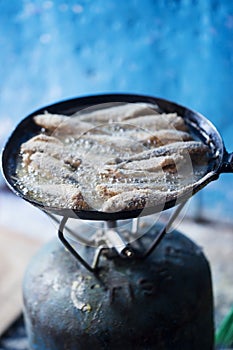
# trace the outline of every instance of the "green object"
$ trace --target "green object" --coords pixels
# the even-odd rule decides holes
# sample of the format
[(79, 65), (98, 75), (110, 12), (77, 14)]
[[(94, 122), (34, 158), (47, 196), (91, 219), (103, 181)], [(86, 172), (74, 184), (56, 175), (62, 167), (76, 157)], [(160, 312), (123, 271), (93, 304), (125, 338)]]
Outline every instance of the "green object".
[(227, 346), (233, 346), (233, 307), (225, 318), (219, 328), (216, 333), (215, 339), (216, 345)]

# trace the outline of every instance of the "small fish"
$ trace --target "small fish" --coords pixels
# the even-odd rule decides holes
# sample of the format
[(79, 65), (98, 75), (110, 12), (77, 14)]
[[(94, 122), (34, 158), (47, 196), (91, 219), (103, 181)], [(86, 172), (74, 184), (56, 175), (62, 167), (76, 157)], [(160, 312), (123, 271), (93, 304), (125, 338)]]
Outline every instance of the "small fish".
[(130, 137), (126, 137), (125, 135), (120, 136), (108, 135), (91, 135), (87, 134), (89, 135), (84, 135), (83, 134), (82, 139), (88, 141), (93, 144), (100, 145), (106, 149), (106, 150), (110, 148), (112, 153), (114, 151), (115, 153), (122, 154), (122, 152), (125, 154), (129, 152), (133, 153), (145, 151), (145, 148), (142, 143), (137, 142), (134, 138)]
[(71, 169), (66, 166), (65, 165), (63, 160), (57, 159), (47, 154), (39, 153), (41, 152), (35, 152), (30, 157), (30, 162), (28, 165), (28, 173), (30, 174), (35, 173), (39, 182), (43, 182), (53, 180), (55, 184), (57, 182), (61, 182), (61, 180), (68, 182), (73, 182), (78, 183), (78, 178), (75, 172)]
[(42, 202), (46, 206), (51, 205), (49, 206), (60, 208), (75, 209), (79, 209), (86, 210), (90, 208), (88, 204), (85, 201), (79, 188), (78, 188), (71, 184), (46, 184), (40, 183), (42, 184), (29, 184), (28, 187), (30, 192), (35, 193), (37, 200)]
[(187, 131), (187, 127), (182, 117), (178, 116), (177, 113), (162, 113), (164, 114), (150, 115), (140, 116), (129, 120), (129, 123), (138, 127), (140, 126), (141, 128), (150, 130), (151, 131), (157, 131), (163, 129), (175, 129), (183, 131)]
[(187, 132), (179, 130), (168, 130), (164, 129), (155, 132), (154, 131), (152, 135), (148, 135), (140, 140), (143, 144), (145, 147), (149, 148), (153, 147), (157, 147), (172, 143), (180, 141), (189, 141), (193, 140), (190, 134)]
[(142, 152), (136, 155), (133, 155), (129, 157), (121, 159), (120, 158), (114, 159), (108, 161), (107, 164), (119, 164), (124, 162), (128, 162), (137, 161), (148, 159), (155, 157), (170, 155), (180, 154), (180, 155), (184, 154), (188, 154), (191, 156), (194, 154), (201, 155), (205, 154), (203, 155), (209, 154), (209, 148), (201, 142), (199, 141), (188, 141), (184, 142), (176, 142), (148, 150)]
[(93, 111), (93, 107), (91, 108), (84, 109), (76, 113), (75, 116), (79, 116), (82, 121), (91, 122), (96, 124), (103, 123), (114, 122), (126, 120), (140, 116), (153, 114), (152, 115), (158, 114), (158, 107), (157, 105), (140, 102), (138, 103), (110, 103), (98, 105), (94, 106), (98, 109), (94, 110)]
[(177, 170), (174, 168), (184, 160), (183, 156), (179, 154), (175, 154), (171, 156), (163, 156), (150, 158), (137, 161), (127, 162), (122, 164), (117, 165), (117, 169), (139, 170), (141, 170), (147, 172), (152, 172), (156, 173), (157, 171), (161, 171), (161, 170), (169, 172), (174, 172)]
[(103, 204), (101, 211), (106, 212), (115, 212), (133, 210), (137, 209), (141, 209), (149, 207), (160, 207), (162, 210), (165, 204), (165, 203), (171, 200), (176, 200), (176, 198), (178, 202), (180, 197), (187, 199), (192, 196), (193, 189), (193, 185), (185, 186), (181, 191), (174, 190), (176, 191), (163, 191), (147, 189), (142, 189), (125, 192), (121, 193), (110, 198), (106, 201)]
[(63, 143), (58, 139), (54, 137), (43, 134), (39, 134), (21, 145), (21, 152), (24, 166), (28, 166), (31, 162), (31, 155), (37, 152), (42, 153), (46, 156), (47, 155), (59, 160), (63, 160), (64, 164), (69, 164), (73, 168), (78, 168), (82, 161), (78, 155), (72, 151), (67, 147), (65, 147)]
[(157, 105), (141, 103), (111, 103), (88, 107), (70, 116), (46, 113), (34, 117), (34, 122), (46, 130), (21, 145), (19, 160), (21, 161), (17, 169), (18, 185), (25, 193), (29, 193), (35, 199), (39, 193), (40, 201), (56, 207), (89, 210), (94, 209), (109, 212), (157, 206), (163, 206), (166, 201), (185, 195), (191, 195), (193, 186), (207, 172), (210, 149), (200, 141), (195, 141), (189, 132), (183, 118), (175, 113), (161, 113)]
[(87, 132), (98, 133), (104, 133), (100, 130), (96, 130), (94, 125), (91, 123), (80, 121), (79, 117), (66, 116), (54, 114), (45, 113), (45, 114), (38, 115), (34, 117), (34, 120), (37, 125), (39, 125), (52, 133), (52, 136), (57, 137), (61, 137), (66, 138), (69, 136), (73, 136), (78, 139), (82, 134)]
[(119, 194), (136, 190), (148, 190), (146, 189), (160, 190), (162, 191), (167, 189), (167, 185), (166, 181), (162, 181), (158, 182), (136, 182), (136, 181), (124, 183), (120, 182), (114, 183), (100, 184), (96, 186), (95, 191), (96, 189), (96, 194), (105, 201), (110, 198)]

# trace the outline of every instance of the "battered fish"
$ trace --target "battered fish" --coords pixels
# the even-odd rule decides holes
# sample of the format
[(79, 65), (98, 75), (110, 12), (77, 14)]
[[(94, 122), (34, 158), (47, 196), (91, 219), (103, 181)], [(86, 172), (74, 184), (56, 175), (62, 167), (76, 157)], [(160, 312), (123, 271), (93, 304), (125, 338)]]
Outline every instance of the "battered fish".
[(81, 164), (81, 159), (75, 154), (67, 147), (65, 147), (63, 143), (58, 139), (54, 137), (43, 134), (39, 134), (21, 145), (21, 152), (24, 166), (28, 166), (31, 162), (31, 155), (37, 152), (45, 154), (45, 158), (47, 154), (48, 155), (64, 162), (66, 164), (70, 164), (71, 167), (76, 168)]
[[(50, 132), (52, 132), (52, 135), (56, 137), (66, 137), (73, 136), (79, 138), (83, 133), (90, 132), (95, 133), (96, 131), (95, 126), (91, 123), (86, 122), (82, 121), (77, 117), (71, 117), (60, 115), (46, 113), (44, 114), (38, 115), (34, 117), (35, 123)], [(96, 132), (101, 133), (99, 130)]]
[(155, 191), (150, 189), (143, 189), (135, 190), (127, 192), (123, 192), (110, 198), (106, 201), (103, 204), (101, 211), (106, 212), (111, 212), (126, 211), (130, 210), (148, 208), (146, 207), (160, 206), (162, 210), (164, 204), (168, 201), (177, 199), (178, 201), (180, 197), (186, 196), (184, 197), (187, 199), (192, 196), (193, 186), (194, 185), (187, 186), (179, 191), (158, 191), (160, 190)]
[(134, 118), (130, 119), (130, 124), (139, 126), (145, 129), (147, 129), (151, 131), (157, 131), (163, 129), (175, 129), (183, 131), (187, 131), (187, 128), (184, 122), (183, 118), (182, 118), (175, 113), (171, 113), (167, 114), (163, 113), (163, 114), (141, 116)]
[(96, 124), (103, 123), (108, 123), (113, 121), (117, 122), (118, 121), (123, 121), (140, 116), (153, 114), (152, 115), (159, 114), (157, 105), (140, 102), (141, 103), (132, 103), (118, 104), (116, 103), (106, 104), (106, 108), (104, 104), (100, 104), (100, 108), (98, 108), (98, 105), (96, 106), (97, 110), (92, 111), (88, 108), (80, 111), (75, 114), (80, 117), (80, 119), (87, 122), (91, 122)]
[(53, 181), (55, 183), (61, 183), (61, 181), (72, 182), (78, 183), (78, 178), (75, 172), (71, 170), (65, 165), (63, 160), (57, 159), (47, 154), (45, 154), (38, 152), (34, 152), (30, 157), (30, 161), (28, 165), (28, 170), (29, 174), (32, 173), (36, 173), (37, 178), (39, 183), (49, 182)]
[(207, 173), (210, 149), (200, 141), (194, 140), (185, 123), (184, 119), (175, 113), (161, 113), (157, 105), (141, 103), (124, 103), (99, 105), (84, 109), (71, 116), (46, 113), (34, 117), (34, 121), (44, 129), (41, 133), (21, 145), (20, 154), (20, 163), (17, 169), (18, 185), (25, 193), (52, 207), (85, 210), (98, 210), (106, 212), (112, 212), (126, 210), (143, 209), (144, 207), (163, 206), (167, 200), (174, 200), (183, 196), (191, 196), (193, 187), (198, 180)]
[(37, 185), (33, 184), (28, 184), (29, 191), (35, 194), (37, 198), (37, 200), (46, 206), (50, 206), (50, 203), (54, 207), (69, 209), (73, 209), (84, 210), (90, 209), (89, 205), (85, 201), (79, 188), (78, 188), (71, 184), (41, 184)]
[(118, 164), (124, 162), (141, 161), (139, 160), (149, 159), (154, 157), (158, 157), (167, 155), (184, 154), (188, 154), (191, 156), (196, 154), (197, 155), (201, 157), (202, 155), (206, 156), (205, 160), (209, 154), (209, 148), (200, 141), (188, 141), (186, 142), (176, 142), (163, 146), (149, 150), (144, 151), (136, 155), (133, 155), (127, 158), (122, 159), (118, 158), (114, 159), (108, 161), (108, 164)]

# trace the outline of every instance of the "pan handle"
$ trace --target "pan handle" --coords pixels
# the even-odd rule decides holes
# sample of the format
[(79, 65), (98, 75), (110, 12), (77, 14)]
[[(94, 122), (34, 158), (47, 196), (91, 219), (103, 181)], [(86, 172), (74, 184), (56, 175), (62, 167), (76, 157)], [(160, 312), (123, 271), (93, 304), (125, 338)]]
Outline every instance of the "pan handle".
[(219, 171), (219, 173), (233, 173), (233, 152), (229, 153), (225, 150), (223, 158), (223, 161), (221, 167)]

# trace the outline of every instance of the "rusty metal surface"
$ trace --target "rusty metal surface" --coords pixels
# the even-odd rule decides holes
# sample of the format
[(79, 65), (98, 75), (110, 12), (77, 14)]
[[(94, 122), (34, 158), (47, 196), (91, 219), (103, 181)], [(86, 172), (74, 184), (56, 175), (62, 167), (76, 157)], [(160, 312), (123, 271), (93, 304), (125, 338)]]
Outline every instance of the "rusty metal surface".
[[(200, 249), (191, 241), (176, 231), (175, 233), (167, 235), (158, 248), (143, 264), (137, 260), (125, 263), (124, 259), (109, 259), (102, 257), (101, 264), (102, 268), (97, 276), (88, 272), (80, 265), (74, 259), (56, 240), (44, 247), (31, 263), (24, 281), (24, 292), (26, 324), (29, 334), (30, 350), (54, 350), (67, 349), (72, 350), (92, 348), (99, 349), (184, 349), (213, 349), (213, 311), (211, 281), (210, 273), (208, 264)], [(85, 254), (89, 254), (89, 248), (83, 248)], [(146, 240), (151, 240), (148, 234)], [(141, 243), (145, 244), (145, 237)]]

